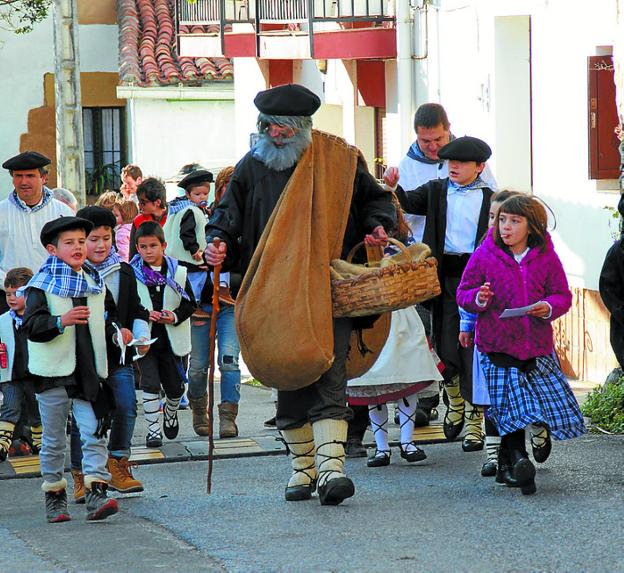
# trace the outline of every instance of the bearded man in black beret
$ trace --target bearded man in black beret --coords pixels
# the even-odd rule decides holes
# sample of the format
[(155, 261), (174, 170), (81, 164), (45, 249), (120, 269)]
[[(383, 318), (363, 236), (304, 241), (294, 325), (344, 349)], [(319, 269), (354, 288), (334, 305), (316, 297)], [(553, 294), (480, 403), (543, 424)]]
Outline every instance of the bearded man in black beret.
[[(329, 265), (332, 259), (343, 257), (362, 239), (370, 245), (385, 245), (388, 231), (395, 225), (396, 217), (390, 194), (382, 189), (368, 171), (365, 162), (358, 150), (340, 138), (312, 129), (312, 115), (321, 104), (319, 97), (301, 85), (284, 85), (258, 93), (254, 101), (260, 112), (250, 151), (238, 162), (227, 191), (208, 223), (206, 259), (211, 266), (224, 262), (224, 269), (239, 262), (245, 276), (237, 301), (236, 316), (241, 349), (247, 365), (256, 378), (278, 390), (277, 425), (291, 454), (293, 472), (284, 492), (288, 501), (308, 500), (317, 487), (321, 505), (336, 505), (354, 494), (354, 485), (344, 472), (344, 447), (351, 410), (346, 406), (346, 363), (352, 329), (363, 326), (350, 318), (332, 319)], [(212, 242), (216, 237), (223, 241), (218, 247)]]

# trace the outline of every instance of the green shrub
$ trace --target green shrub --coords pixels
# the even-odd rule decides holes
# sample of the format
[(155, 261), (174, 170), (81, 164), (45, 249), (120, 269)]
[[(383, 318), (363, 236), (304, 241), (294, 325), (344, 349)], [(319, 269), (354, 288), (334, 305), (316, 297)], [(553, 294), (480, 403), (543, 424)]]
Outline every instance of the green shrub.
[(584, 415), (591, 418), (592, 424), (612, 433), (624, 433), (624, 375), (615, 380), (600, 387), (595, 388), (587, 397), (581, 408)]

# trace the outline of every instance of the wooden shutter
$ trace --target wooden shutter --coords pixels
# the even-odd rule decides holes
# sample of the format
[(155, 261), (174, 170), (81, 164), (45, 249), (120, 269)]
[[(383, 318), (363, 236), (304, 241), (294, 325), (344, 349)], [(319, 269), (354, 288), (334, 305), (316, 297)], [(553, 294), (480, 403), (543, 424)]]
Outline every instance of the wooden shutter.
[(612, 56), (593, 56), (588, 58), (588, 95), (589, 175), (590, 179), (619, 179), (621, 159), (619, 149), (619, 141), (614, 131), (619, 122), (616, 105), (613, 60)]

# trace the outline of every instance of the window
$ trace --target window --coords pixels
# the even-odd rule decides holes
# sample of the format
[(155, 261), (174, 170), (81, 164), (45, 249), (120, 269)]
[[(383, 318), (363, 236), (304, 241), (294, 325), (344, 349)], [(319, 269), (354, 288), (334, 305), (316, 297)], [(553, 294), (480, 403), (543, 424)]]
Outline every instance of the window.
[(620, 175), (620, 169), (621, 159), (619, 149), (620, 143), (615, 132), (619, 122), (616, 104), (614, 74), (613, 57), (609, 55), (602, 56), (592, 56), (588, 58), (588, 113), (589, 153), (589, 179), (618, 179)]
[(125, 109), (121, 107), (105, 108), (99, 107), (97, 108), (83, 108), (83, 118), (86, 182), (87, 193), (97, 195), (107, 190), (118, 189), (120, 185), (120, 174), (121, 168), (126, 162)]

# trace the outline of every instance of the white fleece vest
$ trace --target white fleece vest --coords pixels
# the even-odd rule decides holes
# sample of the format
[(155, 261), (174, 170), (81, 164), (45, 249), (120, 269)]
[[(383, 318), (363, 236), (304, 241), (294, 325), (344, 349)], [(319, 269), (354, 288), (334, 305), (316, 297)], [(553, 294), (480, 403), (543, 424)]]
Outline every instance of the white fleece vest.
[(6, 345), (8, 360), (7, 368), (0, 369), (0, 383), (11, 381), (15, 351), (15, 341), (13, 325), (13, 320), (8, 311), (0, 315), (0, 341)]
[(205, 231), (206, 221), (206, 217), (202, 211), (196, 206), (190, 206), (168, 217), (163, 228), (167, 245), (167, 255), (168, 255), (181, 261), (197, 265), (199, 262), (194, 259), (189, 251), (185, 249), (180, 236), (180, 229), (182, 220), (185, 214), (190, 210), (193, 214), (195, 221), (195, 230), (196, 240), (201, 251), (205, 250), (206, 246), (206, 235)]
[[(66, 326), (64, 332), (47, 343), (39, 343), (28, 340), (28, 357), (29, 371), (33, 374), (46, 377), (65, 376), (71, 375), (76, 370), (76, 326)], [(100, 294), (87, 296), (87, 305), (90, 311), (88, 326), (91, 338), (95, 361), (96, 373), (102, 378), (108, 378), (108, 373), (105, 324), (105, 304), (106, 288)], [(45, 294), (50, 314), (54, 316), (61, 316), (73, 308), (72, 299), (58, 296), (46, 292)], [(86, 279), (90, 285), (94, 284), (91, 278), (84, 274)]]
[[(177, 325), (170, 324), (166, 324), (165, 327), (171, 347), (175, 355), (181, 357), (185, 356), (191, 352), (191, 327), (190, 320), (188, 319)], [(175, 312), (179, 305), (182, 299), (181, 295), (169, 286), (165, 285), (163, 299), (163, 309)], [(141, 281), (137, 281), (137, 285), (139, 297), (142, 304), (148, 311), (154, 310), (148, 288)], [(186, 283), (187, 271), (185, 267), (179, 265), (175, 273), (174, 280), (183, 287)], [(149, 323), (151, 333), (152, 322)]]

